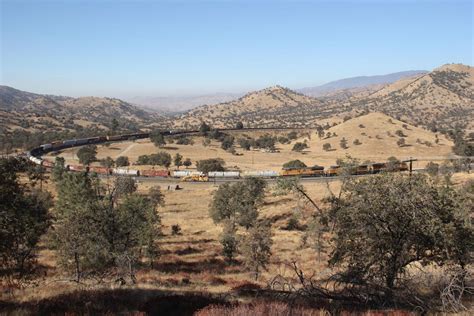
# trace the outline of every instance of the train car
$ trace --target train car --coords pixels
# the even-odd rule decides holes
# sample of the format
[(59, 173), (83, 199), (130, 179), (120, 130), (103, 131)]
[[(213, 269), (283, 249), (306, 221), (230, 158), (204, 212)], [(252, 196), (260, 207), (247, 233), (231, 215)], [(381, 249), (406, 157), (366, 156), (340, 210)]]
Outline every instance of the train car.
[(42, 165), (43, 161), (43, 159), (32, 156), (31, 155), (28, 159), (32, 162), (37, 165)]
[(341, 170), (341, 166), (335, 165), (336, 166), (331, 166), (326, 170), (325, 175), (330, 177), (331, 176), (335, 176), (339, 175), (339, 174)]
[(43, 162), (43, 166), (48, 167), (46, 168), (50, 168), (54, 167), (54, 162), (44, 159)]
[(376, 174), (387, 170), (387, 164), (385, 163), (372, 163), (370, 169), (371, 173)]
[(87, 143), (90, 144), (96, 144), (101, 142), (100, 139), (100, 137), (89, 137), (91, 138), (87, 138)]
[(283, 168), (282, 172), (279, 174), (284, 177), (290, 176), (309, 177), (317, 177), (324, 176), (324, 167), (320, 166), (312, 166), (314, 167), (296, 168)]
[(111, 169), (104, 167), (95, 166), (91, 166), (90, 168), (89, 166), (89, 172), (94, 172), (98, 174), (105, 175), (110, 175), (111, 173)]
[(73, 140), (67, 140), (63, 141), (63, 146), (66, 147), (72, 147), (76, 145), (76, 139), (71, 139)]
[(397, 171), (408, 171), (409, 169), (408, 164), (405, 162), (401, 162), (397, 164)]
[(240, 178), (240, 172), (238, 171), (210, 171), (212, 172), (208, 172), (208, 177), (211, 178), (231, 178), (236, 179)]
[(139, 139), (148, 138), (150, 134), (149, 133), (139, 132), (141, 133), (137, 133), (125, 134), (121, 136), (125, 139)]
[(260, 171), (245, 171), (241, 173), (241, 176), (246, 177), (250, 177), (269, 178), (275, 178), (279, 176), (279, 174), (277, 171), (267, 170), (264, 170)]
[(116, 175), (133, 176), (140, 176), (140, 171), (138, 170), (133, 169), (117, 168), (113, 168), (112, 170), (112, 174)]
[(85, 167), (81, 165), (69, 165), (69, 171), (82, 172), (86, 172), (90, 169), (87, 167)]
[(176, 178), (180, 178), (188, 176), (204, 176), (204, 173), (198, 171), (184, 170), (178, 170), (172, 172), (172, 176)]
[(141, 170), (140, 173), (142, 176), (149, 177), (169, 177), (170, 175), (170, 171), (166, 170), (160, 170), (149, 169), (145, 170)]
[(64, 148), (64, 142), (62, 141), (55, 141), (51, 143), (52, 147), (52, 151), (55, 151), (60, 150)]
[(75, 146), (80, 146), (85, 145), (89, 143), (89, 139), (87, 138), (83, 138), (81, 139), (76, 139), (76, 143)]
[(109, 136), (106, 136), (106, 140), (109, 141), (118, 141), (123, 140), (125, 139), (123, 135), (113, 135)]
[(365, 165), (365, 164), (363, 165), (358, 165), (355, 169), (355, 174), (359, 175), (363, 175), (371, 173), (370, 168), (369, 170), (369, 165)]
[(46, 143), (48, 144), (44, 144), (40, 145), (40, 146), (45, 153), (51, 151), (53, 147), (54, 146), (50, 143)]

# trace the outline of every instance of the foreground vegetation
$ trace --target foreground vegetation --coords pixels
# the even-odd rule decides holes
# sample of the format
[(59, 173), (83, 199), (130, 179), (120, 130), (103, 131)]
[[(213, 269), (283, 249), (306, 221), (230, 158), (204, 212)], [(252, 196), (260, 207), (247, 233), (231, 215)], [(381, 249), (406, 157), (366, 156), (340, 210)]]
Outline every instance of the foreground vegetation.
[[(449, 174), (428, 176), (420, 175), (386, 174), (356, 179), (345, 178), (338, 186), (327, 185), (329, 194), (318, 196), (301, 184), (297, 178), (280, 180), (273, 185), (258, 179), (222, 185), (212, 191), (207, 218), (215, 223), (215, 229), (208, 220), (196, 237), (205, 240), (207, 236), (217, 236), (216, 241), (206, 254), (206, 262), (191, 264), (181, 259), (180, 255), (196, 256), (200, 252), (194, 236), (188, 233), (184, 218), (197, 224), (190, 214), (181, 215), (183, 222), (163, 224), (165, 198), (168, 205), (179, 205), (178, 195), (165, 192), (156, 187), (139, 189), (131, 178), (113, 178), (105, 182), (84, 173), (66, 173), (58, 163), (52, 174), (54, 197), (44, 191), (48, 184), (38, 186), (27, 162), (3, 158), (1, 166), (4, 176), (1, 180), (1, 238), (2, 308), (37, 313), (67, 311), (95, 313), (129, 311), (165, 312), (187, 315), (212, 304), (202, 311), (201, 315), (214, 315), (227, 308), (234, 308), (244, 314), (268, 310), (288, 310), (287, 302), (297, 301), (296, 314), (309, 310), (348, 310), (396, 306), (407, 309), (462, 311), (471, 297), (470, 289), (473, 242), (472, 216), (474, 187), (472, 181), (462, 186), (453, 186)], [(72, 285), (66, 293), (36, 301), (18, 300), (18, 295), (33, 283), (45, 288), (54, 280), (41, 276), (44, 270), (37, 255), (47, 249), (58, 272), (52, 276)], [(281, 231), (300, 236), (301, 253), (313, 253), (309, 258), (292, 255), (277, 263), (286, 268), (286, 273), (274, 269), (284, 239)], [(229, 298), (224, 299), (211, 293), (205, 295), (185, 294), (190, 289), (201, 291), (211, 284), (230, 286)], [(167, 272), (168, 282), (175, 275), (177, 279), (175, 285), (145, 281), (161, 271)], [(250, 295), (265, 298), (266, 302), (255, 305), (238, 304), (238, 300)], [(296, 202), (277, 206), (288, 211), (285, 216), (269, 213), (283, 199)], [(170, 256), (170, 246), (162, 242), (163, 238), (184, 244)], [(231, 285), (229, 276), (234, 278), (237, 273), (244, 279)], [(352, 161), (344, 161), (343, 166), (350, 169)], [(123, 303), (115, 305), (103, 303), (118, 300)], [(80, 301), (90, 301), (91, 305), (84, 306)], [(206, 276), (203, 271), (215, 271)], [(181, 310), (177, 302), (184, 302)]]

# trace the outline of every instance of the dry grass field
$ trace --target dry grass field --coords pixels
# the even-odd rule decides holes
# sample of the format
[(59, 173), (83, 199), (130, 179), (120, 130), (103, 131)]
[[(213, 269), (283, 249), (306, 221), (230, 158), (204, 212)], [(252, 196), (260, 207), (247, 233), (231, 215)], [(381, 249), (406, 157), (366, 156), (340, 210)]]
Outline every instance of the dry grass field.
[[(286, 225), (294, 213), (302, 224), (306, 223), (314, 210), (309, 206), (292, 195), (274, 196), (272, 188), (273, 184), (269, 183), (264, 204), (259, 210), (260, 217), (271, 220), (273, 237), (272, 256), (268, 268), (256, 282), (250, 273), (244, 269), (239, 256), (235, 265), (227, 265), (222, 257), (220, 239), (221, 227), (213, 223), (208, 212), (209, 205), (218, 186), (211, 183), (180, 183), (181, 190), (167, 190), (166, 186), (161, 187), (165, 196), (165, 206), (158, 209), (162, 222), (163, 236), (159, 239), (160, 255), (151, 270), (148, 266), (141, 267), (137, 272), (137, 285), (121, 287), (135, 289), (177, 291), (185, 293), (198, 292), (217, 294), (232, 293), (237, 296), (240, 287), (258, 287), (265, 288), (273, 277), (280, 274), (288, 277), (293, 276), (288, 264), (295, 260), (308, 275), (312, 273), (323, 276), (329, 271), (327, 265), (327, 253), (323, 253), (320, 258), (310, 244), (303, 245), (302, 240), (303, 232), (298, 230), (287, 230)], [(45, 239), (41, 248), (38, 260), (41, 267), (39, 275), (21, 288), (9, 288), (4, 286), (0, 296), (0, 300), (14, 300), (18, 302), (33, 302), (80, 290), (115, 289), (120, 287), (112, 281), (99, 284), (95, 282), (87, 282), (81, 286), (69, 281), (70, 276), (65, 274), (58, 268), (55, 253), (47, 248)], [(332, 192), (337, 194), (340, 188), (340, 181), (303, 183), (312, 198), (322, 205), (321, 200)], [(474, 178), (474, 174), (464, 174), (453, 175), (453, 183), (458, 186)], [(146, 194), (153, 183), (144, 182), (138, 184), (138, 192)], [(181, 229), (180, 235), (172, 235), (171, 225), (179, 225)], [(48, 181), (43, 186), (54, 194), (54, 186)], [(104, 184), (114, 179), (103, 179)]]

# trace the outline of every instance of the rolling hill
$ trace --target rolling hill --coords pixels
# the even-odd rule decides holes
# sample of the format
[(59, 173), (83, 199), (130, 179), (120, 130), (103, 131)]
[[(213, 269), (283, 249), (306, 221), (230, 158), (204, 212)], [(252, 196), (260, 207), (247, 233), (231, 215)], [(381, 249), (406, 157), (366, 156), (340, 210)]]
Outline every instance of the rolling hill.
[(231, 127), (235, 126), (236, 122), (241, 121), (247, 126), (261, 127), (270, 126), (307, 126), (306, 120), (311, 113), (314, 113), (316, 108), (320, 108), (322, 104), (319, 100), (312, 98), (280, 86), (276, 86), (249, 93), (237, 100), (219, 104), (202, 106), (187, 112), (176, 119), (175, 126), (184, 127), (198, 126), (202, 120), (210, 123), (216, 127)]
[(236, 122), (241, 121), (247, 126), (278, 127), (312, 127), (335, 122), (339, 123), (350, 118), (373, 112), (381, 112), (414, 125), (425, 125), (434, 131), (453, 128), (459, 126), (469, 131), (474, 130), (474, 112), (473, 67), (454, 63), (437, 68), (429, 73), (406, 77), (375, 90), (354, 88), (350, 90), (339, 90), (324, 97), (313, 98), (285, 88), (277, 86), (250, 93), (235, 101), (213, 105), (201, 106), (175, 118), (172, 124), (178, 127), (194, 127), (199, 125), (201, 121), (206, 121), (216, 127), (234, 127)]
[(57, 131), (66, 129), (73, 130), (80, 128), (93, 126), (104, 129), (111, 124), (112, 119), (117, 119), (123, 127), (138, 127), (150, 123), (163, 120), (163, 116), (156, 113), (151, 113), (121, 100), (112, 98), (84, 97), (77, 98), (37, 94), (19, 90), (6, 86), (0, 86), (0, 121), (3, 131), (6, 132), (18, 129), (32, 131), (53, 130)]
[[(344, 103), (344, 107), (367, 111), (379, 111), (414, 124), (423, 124), (434, 130), (452, 128), (457, 125), (467, 130), (474, 130), (474, 68), (466, 65), (458, 64), (450, 64), (439, 67), (427, 74), (413, 78), (403, 79), (386, 86), (379, 90), (367, 96), (353, 98)], [(339, 103), (335, 101), (332, 106), (341, 107)]]

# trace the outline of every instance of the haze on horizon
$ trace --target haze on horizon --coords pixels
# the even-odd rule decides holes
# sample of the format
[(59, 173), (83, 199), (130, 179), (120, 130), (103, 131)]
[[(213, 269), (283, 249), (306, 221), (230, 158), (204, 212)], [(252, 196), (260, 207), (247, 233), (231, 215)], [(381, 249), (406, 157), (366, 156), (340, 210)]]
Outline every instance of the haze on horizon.
[(15, 1), (5, 0), (1, 2), (1, 43), (0, 84), (31, 92), (75, 96), (91, 95), (120, 97), (212, 94), (218, 92), (244, 92), (278, 84), (292, 88), (314, 86), (342, 78), (366, 75), (376, 75), (416, 69), (430, 70), (446, 63), (462, 63), (471, 65), (473, 60), (472, 25), (473, 1), (343, 1), (339, 2), (319, 1), (201, 1), (197, 2), (145, 1)]

